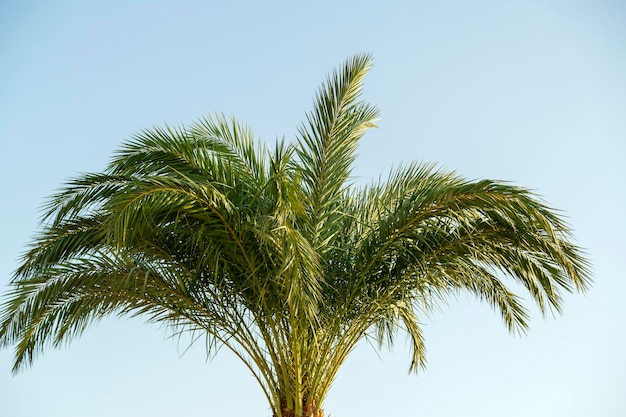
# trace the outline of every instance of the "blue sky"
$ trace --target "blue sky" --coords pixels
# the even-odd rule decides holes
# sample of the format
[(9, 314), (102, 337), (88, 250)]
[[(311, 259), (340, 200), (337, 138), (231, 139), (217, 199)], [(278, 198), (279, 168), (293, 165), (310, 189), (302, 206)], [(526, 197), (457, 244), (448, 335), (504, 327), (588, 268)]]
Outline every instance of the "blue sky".
[[(38, 225), (39, 207), (64, 181), (81, 173), (101, 171), (122, 141), (145, 126), (186, 123), (208, 113), (223, 112), (249, 124), (261, 139), (292, 138), (325, 75), (353, 53), (372, 52), (376, 64), (365, 82), (365, 97), (381, 108), (381, 126), (364, 137), (354, 173), (364, 184), (405, 160), (434, 161), (469, 178), (502, 179), (534, 189), (552, 206), (562, 210), (593, 263), (595, 283), (589, 294), (568, 296), (561, 316), (545, 318), (533, 308), (531, 329), (525, 337), (511, 337), (489, 307), (463, 294), (424, 320), (429, 367), (417, 376), (408, 375), (408, 345), (400, 341), (394, 350), (377, 355), (366, 343), (357, 348), (338, 376), (324, 407), (332, 416), (393, 417), (397, 416), (470, 417), (549, 415), (556, 417), (613, 416), (626, 413), (626, 308), (622, 300), (626, 287), (623, 264), (626, 228), (626, 5), (622, 1), (592, 1), (482, 1), (296, 2), (20, 1), (0, 3), (0, 124), (2, 200), (0, 207), (0, 281), (3, 291)], [(109, 319), (96, 324), (81, 338), (58, 350), (48, 350), (29, 370), (11, 376), (11, 349), (0, 350), (0, 414), (8, 416), (136, 416), (203, 415), (270, 416), (262, 394), (244, 368), (225, 350), (208, 363), (201, 345), (186, 352), (159, 327), (144, 325), (140, 319)]]

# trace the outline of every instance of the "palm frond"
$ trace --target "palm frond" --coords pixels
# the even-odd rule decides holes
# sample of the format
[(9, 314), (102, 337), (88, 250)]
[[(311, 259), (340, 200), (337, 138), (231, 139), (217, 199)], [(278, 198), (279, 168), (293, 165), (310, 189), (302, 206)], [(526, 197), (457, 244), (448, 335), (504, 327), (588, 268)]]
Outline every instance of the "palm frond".
[(370, 55), (357, 55), (348, 61), (342, 69), (333, 73), (327, 80), (324, 87), (318, 92), (313, 111), (307, 117), (307, 124), (300, 128), (297, 151), (299, 156), (303, 187), (306, 192), (309, 215), (308, 223), (311, 230), (313, 242), (322, 242), (337, 232), (333, 227), (334, 219), (341, 217), (339, 205), (341, 194), (347, 185), (353, 163), (355, 159), (358, 142), (368, 128), (375, 127), (375, 121), (379, 114), (376, 108), (366, 103), (359, 101), (364, 77), (372, 64)]

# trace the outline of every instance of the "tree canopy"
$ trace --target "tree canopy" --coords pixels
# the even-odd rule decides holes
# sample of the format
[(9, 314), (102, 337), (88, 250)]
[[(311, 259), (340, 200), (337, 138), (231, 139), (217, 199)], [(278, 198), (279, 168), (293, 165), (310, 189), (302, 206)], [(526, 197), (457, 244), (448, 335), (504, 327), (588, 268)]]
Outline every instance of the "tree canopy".
[(83, 175), (69, 182), (46, 203), (41, 232), (24, 256), (0, 309), (0, 344), (15, 347), (14, 371), (22, 368), (47, 346), (55, 347), (80, 335), (92, 323), (108, 315), (141, 316), (152, 322), (165, 323), (174, 332), (188, 332), (205, 338), (209, 352), (225, 346), (241, 359), (258, 381), (276, 417), (321, 416), (323, 402), (340, 366), (359, 342), (365, 338), (390, 346), (399, 333), (407, 334), (412, 343), (411, 372), (424, 367), (424, 342), (419, 320), (437, 303), (463, 290), (492, 305), (511, 332), (524, 332), (529, 317), (521, 299), (506, 286), (507, 279), (519, 282), (543, 312), (560, 310), (563, 292), (585, 291), (591, 281), (586, 259), (572, 240), (570, 229), (558, 213), (525, 188), (490, 180), (471, 181), (431, 164), (407, 163), (396, 168), (384, 179), (359, 187), (351, 176), (359, 140), (376, 122), (379, 110), (361, 99), (362, 80), (372, 64), (370, 55), (355, 55), (326, 79), (293, 142), (278, 140), (271, 148), (261, 145), (246, 126), (224, 115), (207, 116), (188, 126), (153, 128), (137, 133), (119, 149), (104, 172)]

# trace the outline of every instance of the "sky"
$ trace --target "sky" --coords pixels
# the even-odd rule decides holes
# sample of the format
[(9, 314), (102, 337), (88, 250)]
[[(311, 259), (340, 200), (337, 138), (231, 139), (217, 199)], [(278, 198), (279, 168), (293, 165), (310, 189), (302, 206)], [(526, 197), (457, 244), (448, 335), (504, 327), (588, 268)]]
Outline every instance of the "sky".
[[(325, 403), (326, 415), (376, 417), (425, 416), (433, 417), (612, 416), (626, 414), (626, 282), (623, 264), (626, 228), (626, 3), (619, 1), (367, 1), (205, 1), (40, 1), (0, 2), (0, 182), (0, 292), (5, 292), (18, 260), (37, 231), (41, 205), (66, 181), (84, 172), (100, 172), (122, 142), (145, 127), (186, 124), (206, 114), (222, 112), (250, 125), (257, 136), (271, 143), (278, 137), (292, 138), (326, 75), (354, 53), (371, 52), (375, 65), (365, 80), (364, 97), (381, 109), (380, 126), (363, 137), (353, 175), (364, 185), (404, 161), (435, 162), (470, 179), (491, 178), (531, 188), (566, 217), (592, 264), (594, 283), (587, 295), (568, 294), (561, 315), (544, 317), (531, 305), (531, 328), (525, 336), (510, 336), (489, 306), (463, 294), (424, 319), (428, 366), (417, 375), (408, 374), (410, 346), (401, 339), (392, 350), (377, 353), (365, 342), (354, 351), (340, 372)], [(0, 349), (0, 415), (9, 417), (200, 416), (220, 415), (265, 417), (272, 415), (258, 386), (242, 364), (226, 350), (208, 361), (201, 344), (187, 350), (158, 326), (144, 324), (141, 319), (105, 318), (67, 346), (47, 350), (30, 368), (12, 376), (12, 349)]]

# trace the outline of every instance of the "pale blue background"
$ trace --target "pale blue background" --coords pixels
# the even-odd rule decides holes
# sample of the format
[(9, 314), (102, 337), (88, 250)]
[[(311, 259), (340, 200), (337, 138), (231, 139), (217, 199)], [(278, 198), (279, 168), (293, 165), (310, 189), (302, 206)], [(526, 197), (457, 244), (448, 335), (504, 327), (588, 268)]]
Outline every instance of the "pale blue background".
[[(534, 308), (532, 328), (526, 337), (510, 337), (489, 307), (463, 295), (424, 321), (428, 351), (428, 369), (416, 377), (408, 374), (408, 346), (401, 340), (394, 350), (379, 357), (365, 344), (357, 349), (342, 369), (324, 408), (334, 417), (364, 416), (497, 417), (535, 416), (574, 417), (626, 415), (626, 323), (624, 257), (626, 226), (626, 4), (621, 1), (341, 1), (280, 2), (18, 1), (3, 0), (0, 5), (0, 231), (0, 284), (3, 290), (37, 226), (40, 205), (67, 179), (83, 172), (102, 171), (110, 156), (131, 133), (153, 125), (185, 123), (209, 112), (222, 111), (250, 124), (259, 136), (271, 141), (277, 136), (292, 137), (326, 74), (354, 52), (372, 52), (376, 63), (366, 81), (365, 96), (382, 110), (380, 128), (364, 137), (355, 172), (364, 182), (387, 172), (394, 163), (412, 160), (436, 161), (470, 178), (500, 178), (535, 189), (553, 206), (563, 210), (593, 263), (596, 283), (587, 296), (568, 296), (562, 317), (543, 319)], [(13, 378), (10, 349), (0, 350), (0, 415), (10, 417), (161, 416), (270, 416), (265, 400), (246, 370), (226, 350), (207, 364), (200, 344), (178, 359), (185, 346), (165, 338), (165, 330), (136, 321), (112, 319), (100, 323), (66, 348), (47, 351), (31, 368)]]

